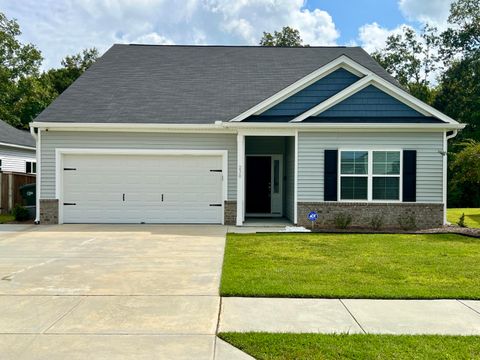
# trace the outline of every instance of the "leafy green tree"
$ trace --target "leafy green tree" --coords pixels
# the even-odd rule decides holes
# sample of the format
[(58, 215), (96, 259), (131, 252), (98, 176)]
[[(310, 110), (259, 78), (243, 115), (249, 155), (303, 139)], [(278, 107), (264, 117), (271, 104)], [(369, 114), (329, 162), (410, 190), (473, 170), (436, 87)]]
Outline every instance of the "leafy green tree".
[(449, 19), (450, 27), (441, 34), (443, 44), (441, 52), (449, 66), (447, 70), (441, 75), (437, 95), (434, 106), (460, 122), (467, 124), (466, 128), (461, 131), (456, 141), (462, 141), (468, 138), (480, 141), (480, 0), (458, 0), (452, 3)]
[(309, 46), (308, 45), (304, 45), (299, 30), (292, 28), (288, 26), (284, 26), (281, 31), (276, 31), (272, 34), (267, 32), (263, 32), (263, 36), (259, 44), (262, 46), (293, 47)]
[(413, 95), (426, 102), (432, 104), (435, 93), (431, 86), (430, 77), (440, 66), (440, 58), (437, 51), (441, 40), (437, 34), (437, 29), (426, 25), (420, 34), (410, 27), (403, 27), (401, 34), (391, 35), (387, 38), (385, 48), (371, 54), (376, 61), (398, 80), (400, 84), (407, 88)]
[(434, 106), (451, 117), (467, 125), (457, 136), (456, 141), (461, 141), (465, 139), (472, 139), (480, 141), (480, 56), (475, 56), (453, 62), (450, 66), (440, 78), (440, 83), (435, 101)]
[(56, 69), (52, 69), (46, 72), (45, 76), (45, 80), (50, 82), (57, 93), (60, 94), (67, 88), (81, 75), (98, 59), (99, 55), (98, 51), (95, 47), (90, 49), (84, 49), (82, 52), (72, 56), (68, 56), (63, 59), (61, 63), (63, 67)]
[(444, 45), (442, 52), (447, 59), (454, 60), (456, 55), (460, 51), (464, 57), (469, 57), (479, 52), (480, 46), (480, 0), (458, 0), (452, 3), (448, 20), (450, 27), (442, 33), (442, 38)]
[(462, 149), (456, 153), (450, 154), (452, 158), (450, 162), (450, 174), (451, 176), (449, 194), (449, 201), (448, 205), (452, 207), (480, 207), (480, 142), (473, 140), (467, 140), (456, 145)]
[(0, 119), (4, 120), (13, 125), (19, 127), (25, 126), (28, 120), (20, 115), (16, 110), (18, 106), (17, 102), (23, 91), (31, 92), (32, 89), (27, 88), (31, 83), (25, 80), (30, 77), (34, 77), (38, 76), (42, 58), (40, 51), (31, 44), (23, 44), (18, 39), (21, 34), (20, 28), (18, 24), (15, 20), (9, 20), (4, 14), (0, 12)]

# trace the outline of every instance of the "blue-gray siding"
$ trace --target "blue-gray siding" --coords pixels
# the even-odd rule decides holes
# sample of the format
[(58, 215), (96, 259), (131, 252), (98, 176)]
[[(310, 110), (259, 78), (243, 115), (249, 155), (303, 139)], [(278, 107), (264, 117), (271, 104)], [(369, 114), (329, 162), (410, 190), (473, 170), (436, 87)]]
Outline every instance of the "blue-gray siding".
[(273, 107), (262, 113), (262, 116), (295, 116), (300, 114), (322, 102), (338, 92), (342, 90), (357, 81), (360, 78), (346, 70), (341, 68), (324, 77), (281, 102)]
[[(55, 148), (129, 149), (168, 149), (175, 150), (179, 149), (198, 150), (228, 150), (228, 200), (236, 200), (236, 185), (237, 181), (236, 164), (236, 135), (232, 134), (180, 133), (140, 133), (134, 132), (130, 133), (124, 132), (62, 132), (50, 131), (41, 133), (41, 142), (42, 146), (41, 157), (41, 199), (55, 198)], [(122, 169), (118, 169), (118, 175), (122, 176)]]
[(404, 117), (421, 117), (423, 115), (391, 96), (374, 86), (371, 85), (356, 93), (334, 106), (318, 115), (321, 117)]
[(357, 150), (380, 149), (408, 149), (417, 150), (417, 186), (416, 190), (417, 202), (435, 202), (439, 203), (443, 201), (443, 156), (439, 153), (443, 145), (443, 133), (438, 132), (434, 133), (385, 133), (381, 132), (375, 133), (319, 132), (300, 132), (298, 140), (298, 201), (310, 202), (323, 201), (324, 172), (324, 149), (353, 149)]

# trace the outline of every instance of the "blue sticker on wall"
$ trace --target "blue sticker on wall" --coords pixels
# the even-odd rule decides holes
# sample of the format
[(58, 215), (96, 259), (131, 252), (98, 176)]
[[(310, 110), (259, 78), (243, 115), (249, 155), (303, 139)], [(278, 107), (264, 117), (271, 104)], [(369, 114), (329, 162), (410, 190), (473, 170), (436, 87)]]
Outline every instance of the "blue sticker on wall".
[(318, 219), (318, 215), (315, 211), (311, 211), (308, 215), (308, 217), (307, 215), (309, 221), (313, 221), (312, 222), (317, 220)]

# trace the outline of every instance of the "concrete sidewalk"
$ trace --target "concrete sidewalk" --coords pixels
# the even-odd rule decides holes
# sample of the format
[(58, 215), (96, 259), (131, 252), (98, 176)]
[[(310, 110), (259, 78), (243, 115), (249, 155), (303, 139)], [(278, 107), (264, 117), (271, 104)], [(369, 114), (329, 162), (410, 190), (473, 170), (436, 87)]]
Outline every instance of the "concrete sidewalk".
[(277, 298), (223, 298), (221, 312), (219, 331), (224, 332), (250, 332), (255, 331), (276, 332), (311, 333), (363, 333), (386, 334), (430, 334), (453, 335), (480, 335), (480, 301), (454, 300), (379, 300), (357, 299), (299, 299)]

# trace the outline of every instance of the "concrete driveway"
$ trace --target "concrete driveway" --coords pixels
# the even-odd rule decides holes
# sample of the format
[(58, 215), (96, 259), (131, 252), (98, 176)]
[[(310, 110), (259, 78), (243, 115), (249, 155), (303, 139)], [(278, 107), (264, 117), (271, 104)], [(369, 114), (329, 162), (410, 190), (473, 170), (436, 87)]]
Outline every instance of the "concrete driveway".
[(225, 241), (226, 227), (218, 226), (90, 225), (33, 226), (20, 231), (0, 226), (0, 351), (2, 359), (154, 359), (213, 359), (220, 298), (218, 293)]

